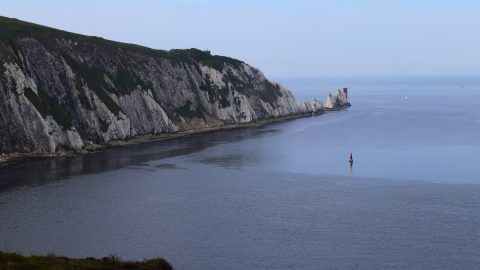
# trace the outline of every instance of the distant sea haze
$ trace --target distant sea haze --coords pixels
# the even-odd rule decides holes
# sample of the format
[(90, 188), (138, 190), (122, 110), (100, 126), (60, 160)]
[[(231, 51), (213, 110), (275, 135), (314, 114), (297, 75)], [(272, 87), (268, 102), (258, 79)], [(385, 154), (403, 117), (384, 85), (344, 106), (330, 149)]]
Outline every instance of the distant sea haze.
[[(478, 166), (480, 147), (480, 82), (476, 77), (411, 78), (316, 79), (304, 80), (276, 79), (293, 92), (299, 100), (325, 99), (326, 94), (338, 88), (348, 87), (351, 107), (345, 110), (256, 128), (206, 134), (176, 140), (132, 146), (73, 158), (31, 161), (0, 169), (0, 249), (40, 254), (54, 252), (58, 255), (78, 257), (117, 255), (125, 259), (139, 259), (163, 256), (177, 269), (473, 269), (478, 266), (480, 243), (480, 170)], [(355, 162), (351, 167), (347, 159), (352, 151)]]

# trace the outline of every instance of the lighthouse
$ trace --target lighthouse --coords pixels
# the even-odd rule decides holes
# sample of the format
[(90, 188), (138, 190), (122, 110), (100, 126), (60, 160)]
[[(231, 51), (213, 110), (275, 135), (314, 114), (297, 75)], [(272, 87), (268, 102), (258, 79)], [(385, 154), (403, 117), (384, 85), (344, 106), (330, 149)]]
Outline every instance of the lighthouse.
[(343, 92), (345, 95), (348, 100), (348, 88), (343, 88)]

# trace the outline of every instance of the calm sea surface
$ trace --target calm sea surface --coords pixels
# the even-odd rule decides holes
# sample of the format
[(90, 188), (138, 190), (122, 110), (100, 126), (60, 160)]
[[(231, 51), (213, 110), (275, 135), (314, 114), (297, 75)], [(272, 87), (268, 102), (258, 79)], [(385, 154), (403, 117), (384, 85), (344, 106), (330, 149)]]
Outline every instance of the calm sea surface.
[[(127, 147), (79, 157), (27, 162), (0, 169), (0, 250), (42, 254), (51, 253), (76, 257), (117, 255), (124, 259), (139, 259), (163, 256), (178, 269), (477, 269), (480, 264), (480, 78), (402, 78), (279, 80), (300, 99), (324, 96), (338, 87), (350, 87), (349, 97), (353, 106), (347, 110), (249, 129), (200, 135), (189, 138)], [(355, 160), (351, 168), (347, 161), (351, 151)]]

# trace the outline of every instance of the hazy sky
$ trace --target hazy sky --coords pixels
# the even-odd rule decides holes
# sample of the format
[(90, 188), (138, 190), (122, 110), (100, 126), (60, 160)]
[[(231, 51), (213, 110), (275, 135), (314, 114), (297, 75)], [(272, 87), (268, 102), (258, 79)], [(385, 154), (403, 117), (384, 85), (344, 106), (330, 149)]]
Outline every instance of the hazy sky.
[(296, 0), (88, 0), (77, 1), (54, 0), (0, 0), (0, 15), (13, 17), (75, 32), (162, 49), (197, 47), (210, 50), (214, 53), (238, 58), (263, 70), (266, 75), (274, 77), (309, 77), (343, 75), (462, 75), (480, 74), (480, 0), (335, 0), (330, 1)]

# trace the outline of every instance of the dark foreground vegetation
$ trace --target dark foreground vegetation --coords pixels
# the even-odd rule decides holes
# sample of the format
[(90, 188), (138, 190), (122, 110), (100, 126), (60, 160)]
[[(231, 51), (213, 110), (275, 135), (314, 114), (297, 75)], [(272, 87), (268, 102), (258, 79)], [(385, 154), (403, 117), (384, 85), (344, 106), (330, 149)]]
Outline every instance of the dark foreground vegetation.
[(124, 261), (115, 256), (110, 256), (100, 259), (92, 258), (74, 259), (63, 257), (58, 257), (54, 255), (40, 256), (24, 256), (14, 253), (6, 253), (0, 252), (0, 270), (81, 270), (112, 270), (116, 269), (143, 270), (173, 270), (172, 266), (165, 260), (161, 258), (146, 260), (142, 262)]

